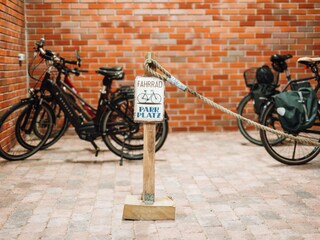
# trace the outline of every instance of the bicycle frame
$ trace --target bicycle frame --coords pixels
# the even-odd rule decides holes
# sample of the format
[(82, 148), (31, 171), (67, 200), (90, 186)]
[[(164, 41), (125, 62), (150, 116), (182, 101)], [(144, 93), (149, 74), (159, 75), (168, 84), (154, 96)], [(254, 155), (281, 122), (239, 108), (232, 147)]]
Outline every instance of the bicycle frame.
[(73, 84), (68, 76), (68, 74), (65, 74), (64, 79), (65, 80), (61, 81), (61, 72), (59, 72), (59, 73), (56, 80), (57, 84), (63, 88), (67, 89), (69, 94), (70, 94), (74, 97), (80, 101), (82, 107), (80, 107), (77, 105), (78, 106), (77, 109), (87, 121), (89, 121), (96, 117), (97, 109), (95, 108), (79, 95), (77, 90)]
[(294, 83), (308, 81), (314, 79), (316, 79), (318, 83), (317, 84), (316, 88), (313, 90), (317, 91), (319, 88), (319, 76), (311, 76), (313, 77), (308, 77), (304, 78), (296, 79), (289, 80), (285, 86), (284, 87), (283, 91), (286, 91), (290, 85), (291, 86)]
[(83, 121), (77, 115), (76, 111), (74, 110), (66, 97), (56, 83), (51, 80), (50, 79), (50, 74), (51, 68), (54, 68), (51, 65), (46, 73), (41, 85), (40, 90), (42, 97), (44, 96), (44, 92), (46, 91), (50, 92), (51, 96), (56, 100), (56, 102), (61, 108), (65, 115), (70, 121), (73, 126), (77, 129), (77, 128), (81, 127)]
[[(70, 79), (68, 73), (64, 73), (64, 78), (62, 82), (61, 80), (61, 76), (62, 72), (60, 70), (59, 72), (56, 81), (59, 87), (60, 86), (61, 86), (67, 90), (69, 91), (67, 92), (80, 101), (81, 107), (76, 104), (77, 108), (77, 109), (83, 116), (88, 122), (96, 117), (97, 117), (97, 108), (94, 107), (90, 104), (83, 98), (80, 96), (78, 91)], [(103, 100), (107, 100), (111, 98), (113, 93), (113, 92), (110, 91), (111, 85), (110, 86), (104, 87), (101, 91), (102, 94), (103, 92)], [(110, 101), (106, 104), (111, 105), (112, 101)]]

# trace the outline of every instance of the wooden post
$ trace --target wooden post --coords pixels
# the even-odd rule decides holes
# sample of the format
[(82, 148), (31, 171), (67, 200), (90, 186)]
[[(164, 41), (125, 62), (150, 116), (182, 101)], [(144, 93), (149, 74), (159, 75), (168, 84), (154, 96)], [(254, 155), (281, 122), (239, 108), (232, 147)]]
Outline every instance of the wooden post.
[[(149, 205), (154, 203), (155, 195), (155, 127), (156, 123), (144, 123), (144, 140), (143, 175), (143, 188), (142, 199), (144, 203)], [(154, 54), (149, 52), (146, 56), (145, 58), (148, 59), (154, 59)], [(145, 76), (151, 76), (149, 72), (145, 72)], [(156, 70), (154, 66), (151, 67), (155, 70)]]
[[(156, 127), (156, 123), (143, 122), (144, 129), (144, 133), (143, 170), (143, 189), (142, 196), (127, 196), (123, 212), (123, 219), (136, 220), (175, 220), (175, 207), (172, 198), (168, 197), (156, 198), (155, 195), (155, 145)], [(151, 52), (146, 55), (146, 59), (155, 58)], [(149, 72), (145, 72), (145, 76), (150, 76)]]
[(153, 204), (155, 200), (155, 123), (144, 123), (144, 146), (143, 169), (143, 187), (142, 200), (143, 200), (145, 204)]

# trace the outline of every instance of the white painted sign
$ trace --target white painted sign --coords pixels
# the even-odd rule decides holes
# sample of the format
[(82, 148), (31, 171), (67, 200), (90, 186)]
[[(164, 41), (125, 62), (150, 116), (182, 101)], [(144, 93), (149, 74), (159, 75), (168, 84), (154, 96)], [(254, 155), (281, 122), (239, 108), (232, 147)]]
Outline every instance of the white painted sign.
[(159, 122), (163, 121), (164, 117), (164, 98), (165, 86), (164, 81), (154, 77), (147, 77), (137, 76), (135, 80), (135, 95), (134, 118), (135, 122)]

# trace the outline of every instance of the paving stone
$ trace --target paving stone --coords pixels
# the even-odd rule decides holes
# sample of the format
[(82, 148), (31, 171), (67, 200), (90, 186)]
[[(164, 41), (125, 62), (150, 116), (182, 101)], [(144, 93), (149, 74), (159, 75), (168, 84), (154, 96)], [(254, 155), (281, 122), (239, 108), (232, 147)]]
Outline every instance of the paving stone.
[[(172, 196), (176, 206), (176, 219), (160, 221), (122, 221), (123, 205), (127, 195), (141, 195), (143, 186), (142, 161), (124, 161), (124, 166), (119, 166), (119, 158), (104, 148), (98, 158), (94, 157), (90, 144), (80, 140), (73, 134), (68, 134), (50, 149), (37, 153), (26, 161), (8, 162), (0, 159), (0, 240), (17, 239), (21, 240), (36, 239), (46, 240), (57, 239), (121, 240), (134, 239), (138, 240), (197, 239), (221, 239), (225, 240), (244, 239), (293, 239), (320, 239), (320, 163), (318, 158), (303, 166), (287, 166), (277, 162), (268, 155), (264, 149), (250, 144), (237, 132), (229, 133), (170, 133), (164, 146), (156, 156), (156, 196)], [(102, 142), (98, 141), (99, 146), (103, 146)]]
[(41, 240), (43, 239), (48, 240), (60, 239), (64, 239), (67, 233), (68, 226), (66, 223), (64, 226), (56, 227), (47, 227), (42, 233), (42, 235)]
[(159, 239), (163, 240), (166, 239), (171, 239), (169, 240), (178, 239), (183, 239), (181, 232), (180, 233), (179, 229), (175, 228), (160, 228), (162, 229), (158, 229)]
[(5, 228), (1, 228), (0, 233), (0, 239), (2, 240), (13, 239), (17, 239), (21, 231), (21, 228), (11, 228), (9, 229)]
[(41, 238), (42, 236), (42, 232), (37, 233), (29, 232), (24, 233), (24, 232), (20, 234), (19, 235), (16, 239), (19, 240), (30, 240), (43, 239)]

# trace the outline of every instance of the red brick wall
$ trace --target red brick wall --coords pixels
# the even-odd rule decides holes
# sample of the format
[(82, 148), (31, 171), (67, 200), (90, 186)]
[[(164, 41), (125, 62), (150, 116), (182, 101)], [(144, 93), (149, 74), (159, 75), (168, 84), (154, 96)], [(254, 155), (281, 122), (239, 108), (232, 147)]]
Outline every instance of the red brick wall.
[(25, 54), (26, 50), (25, 45), (25, 36), (24, 3), (22, 0), (3, 0), (0, 4), (0, 114), (13, 104), (17, 102), (20, 98), (26, 96), (26, 61), (24, 61), (20, 67), (18, 58), (18, 54), (21, 53)]
[[(159, 62), (185, 84), (235, 112), (237, 104), (247, 91), (242, 76), (243, 69), (269, 62), (270, 55), (274, 53), (291, 53), (296, 57), (290, 61), (290, 67), (293, 74), (303, 71), (296, 65), (295, 60), (301, 56), (320, 56), (320, 4), (318, 0), (266, 0), (244, 1), (208, 0), (182, 0), (165, 1), (157, 3), (149, 1), (59, 0), (51, 1), (29, 0), (27, 4), (28, 43), (30, 47), (41, 37), (47, 38), (47, 47), (65, 56), (73, 56), (74, 49), (79, 49), (84, 61), (84, 67), (93, 70), (105, 65), (124, 65), (127, 83), (132, 83), (136, 75), (143, 74), (144, 54), (150, 51), (155, 53)], [(211, 131), (232, 130), (236, 128), (234, 119), (169, 85), (166, 90), (166, 109), (170, 116), (170, 124), (173, 131)], [(100, 84), (101, 77), (92, 74), (78, 79), (77, 84), (84, 93), (83, 96), (93, 102), (97, 99), (97, 94)]]

